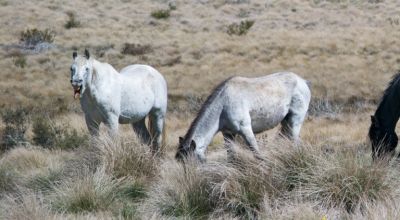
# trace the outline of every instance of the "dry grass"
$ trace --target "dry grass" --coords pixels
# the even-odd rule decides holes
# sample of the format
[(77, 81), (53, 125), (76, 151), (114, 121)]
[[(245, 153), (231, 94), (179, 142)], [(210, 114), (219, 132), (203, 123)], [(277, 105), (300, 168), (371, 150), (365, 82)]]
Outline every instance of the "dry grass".
[[(47, 150), (33, 144), (36, 131), (31, 123), (25, 127), (23, 142), (0, 154), (0, 219), (170, 219), (178, 218), (195, 219), (324, 219), (399, 219), (398, 162), (394, 160), (387, 164), (371, 164), (369, 147), (366, 142), (369, 120), (383, 89), (391, 76), (398, 68), (400, 61), (397, 57), (400, 49), (399, 2), (395, 0), (376, 1), (302, 0), (265, 1), (261, 0), (169, 1), (93, 1), (22, 1), (0, 0), (0, 58), (1, 75), (4, 80), (0, 82), (0, 106), (15, 109), (22, 107), (29, 110), (30, 117), (35, 118), (41, 113), (49, 114), (57, 125), (68, 123), (83, 138), (87, 133), (79, 102), (73, 101), (69, 78), (72, 51), (89, 48), (94, 56), (118, 69), (133, 63), (152, 64), (166, 77), (169, 90), (169, 106), (166, 125), (168, 139), (165, 158), (153, 158), (148, 147), (139, 143), (133, 135), (130, 126), (121, 126), (121, 137), (114, 139), (103, 135), (90, 146), (79, 142), (76, 149), (65, 151), (54, 146)], [(293, 71), (311, 81), (313, 101), (301, 134), (303, 143), (297, 148), (285, 141), (277, 140), (277, 128), (257, 136), (266, 162), (256, 161), (248, 151), (238, 147), (236, 157), (228, 160), (222, 144), (222, 137), (218, 134), (209, 148), (207, 164), (188, 164), (184, 167), (173, 160), (178, 138), (184, 134), (204, 98), (221, 80), (233, 75), (256, 76), (283, 70)], [(51, 43), (32, 48), (26, 47), (28, 34), (46, 37)], [(240, 27), (241, 21), (254, 21), (251, 26), (244, 24)], [(0, 129), (3, 133), (7, 125), (2, 121)], [(165, 13), (154, 14), (162, 9), (168, 11), (168, 18)], [(228, 35), (229, 26), (236, 33)]]

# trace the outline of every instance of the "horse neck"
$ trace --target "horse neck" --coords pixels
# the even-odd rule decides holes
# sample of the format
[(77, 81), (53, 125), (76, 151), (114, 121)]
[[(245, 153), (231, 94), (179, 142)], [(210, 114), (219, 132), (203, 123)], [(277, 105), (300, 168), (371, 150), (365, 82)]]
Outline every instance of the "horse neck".
[(89, 81), (88, 86), (89, 88), (99, 90), (103, 85), (108, 84), (108, 86), (111, 82), (112, 75), (118, 72), (110, 66), (93, 59), (92, 63), (93, 69), (93, 70), (90, 82)]
[(211, 142), (214, 136), (218, 131), (219, 129), (220, 117), (223, 107), (220, 101), (215, 101), (207, 106), (203, 106), (198, 115), (193, 122), (188, 131), (185, 137), (186, 145), (189, 146), (191, 141), (194, 140), (197, 148), (204, 148), (208, 146)]
[(400, 115), (400, 94), (398, 91), (400, 88), (394, 88), (396, 87), (400, 87), (399, 85), (394, 85), (393, 88), (384, 95), (376, 111), (374, 116), (377, 118), (381, 127), (386, 130), (394, 130), (399, 119)]

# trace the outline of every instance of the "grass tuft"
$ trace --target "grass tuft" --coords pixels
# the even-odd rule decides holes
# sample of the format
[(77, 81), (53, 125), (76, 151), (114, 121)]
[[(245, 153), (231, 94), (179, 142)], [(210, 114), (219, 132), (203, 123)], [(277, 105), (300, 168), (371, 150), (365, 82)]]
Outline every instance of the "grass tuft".
[(227, 28), (227, 33), (230, 35), (243, 35), (247, 34), (247, 33), (253, 25), (254, 25), (255, 21), (249, 20), (244, 20), (246, 21), (242, 21), (238, 24), (239, 23), (234, 23), (230, 24)]
[(66, 180), (54, 189), (55, 192), (52, 205), (54, 209), (60, 212), (67, 212), (74, 213), (103, 211), (109, 209), (116, 197), (116, 192), (120, 184), (120, 180), (114, 179), (110, 176), (109, 176), (101, 169), (94, 173), (88, 173), (85, 175)]
[(162, 9), (161, 9), (151, 12), (151, 16), (154, 18), (159, 19), (168, 19), (166, 18), (170, 17), (170, 10)]

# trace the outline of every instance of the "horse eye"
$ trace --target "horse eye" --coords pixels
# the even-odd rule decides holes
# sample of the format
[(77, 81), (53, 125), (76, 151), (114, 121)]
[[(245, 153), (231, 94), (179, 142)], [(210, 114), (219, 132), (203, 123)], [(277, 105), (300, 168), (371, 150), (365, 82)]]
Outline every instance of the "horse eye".
[(88, 66), (87, 68), (86, 66), (86, 72), (90, 71), (89, 70)]

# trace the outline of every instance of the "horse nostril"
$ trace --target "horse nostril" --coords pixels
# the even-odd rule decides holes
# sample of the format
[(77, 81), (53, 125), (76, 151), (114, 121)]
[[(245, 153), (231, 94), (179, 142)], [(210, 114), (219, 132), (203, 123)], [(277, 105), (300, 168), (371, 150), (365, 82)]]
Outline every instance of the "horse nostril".
[(78, 80), (78, 83), (82, 83), (83, 80), (79, 79), (81, 80)]

